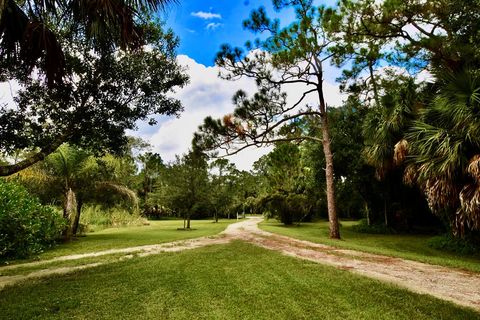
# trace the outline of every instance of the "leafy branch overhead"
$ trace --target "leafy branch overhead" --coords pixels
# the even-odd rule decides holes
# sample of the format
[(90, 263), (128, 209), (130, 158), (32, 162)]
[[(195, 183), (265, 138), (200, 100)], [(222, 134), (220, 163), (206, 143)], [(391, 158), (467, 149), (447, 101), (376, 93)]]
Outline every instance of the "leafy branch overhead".
[(63, 77), (68, 75), (68, 69), (66, 63), (66, 44), (62, 42), (61, 38), (67, 36), (71, 39), (84, 39), (93, 45), (93, 49), (98, 53), (118, 46), (123, 49), (137, 49), (147, 43), (143, 27), (146, 21), (144, 12), (156, 12), (177, 0), (108, 0), (100, 1), (78, 0), (30, 0), (26, 1), (0, 0), (0, 58), (2, 62), (2, 67), (10, 70), (19, 66), (28, 75), (35, 69), (42, 71), (45, 75), (50, 87), (63, 81)]

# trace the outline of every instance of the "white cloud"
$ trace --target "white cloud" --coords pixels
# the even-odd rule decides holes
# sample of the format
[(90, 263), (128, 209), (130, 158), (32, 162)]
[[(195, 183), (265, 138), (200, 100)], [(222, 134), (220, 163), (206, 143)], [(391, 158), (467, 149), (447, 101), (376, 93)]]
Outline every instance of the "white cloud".
[[(176, 93), (175, 97), (182, 101), (185, 109), (179, 118), (161, 118), (153, 132), (142, 126), (139, 132), (134, 133), (150, 142), (154, 148), (154, 152), (158, 152), (166, 162), (174, 160), (176, 154), (183, 154), (190, 148), (193, 134), (202, 123), (204, 118), (208, 116), (219, 118), (226, 114), (233, 112), (232, 96), (239, 88), (251, 95), (256, 91), (256, 86), (253, 80), (244, 78), (237, 81), (228, 81), (218, 78), (219, 67), (207, 67), (184, 55), (179, 55), (178, 60), (180, 64), (188, 67), (188, 73), (190, 77), (190, 84)], [(253, 163), (261, 156), (269, 152), (272, 148), (264, 148), (250, 147), (233, 156), (228, 159), (235, 163), (239, 169), (250, 170)], [(329, 105), (340, 105), (343, 99), (337, 86), (325, 82), (324, 87), (326, 100)], [(292, 85), (284, 88), (289, 97), (289, 101), (293, 101), (301, 95), (305, 88), (300, 85)], [(313, 95), (305, 101), (311, 104), (318, 105), (318, 97)]]
[(2, 82), (0, 84), (0, 106), (6, 106), (7, 108), (14, 109), (16, 108), (16, 105), (14, 101), (14, 97), (15, 97), (18, 90), (20, 90), (20, 86), (18, 82), (11, 80), (12, 81)]
[(222, 19), (222, 18), (221, 14), (211, 13), (213, 12), (207, 12), (200, 11), (196, 12), (192, 12), (191, 15), (192, 16), (207, 20), (212, 19)]
[(220, 23), (210, 23), (208, 24), (207, 24), (205, 28), (208, 30), (213, 30), (211, 31), (215, 30), (220, 27), (224, 25)]

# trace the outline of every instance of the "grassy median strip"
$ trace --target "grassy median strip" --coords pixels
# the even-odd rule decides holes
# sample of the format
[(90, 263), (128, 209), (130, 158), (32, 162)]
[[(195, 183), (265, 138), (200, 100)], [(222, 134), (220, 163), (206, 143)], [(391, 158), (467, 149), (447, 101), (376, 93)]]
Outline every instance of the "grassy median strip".
[(7, 264), (14, 264), (50, 259), (61, 256), (108, 250), (113, 249), (162, 243), (215, 235), (223, 231), (230, 224), (238, 221), (225, 219), (215, 223), (211, 220), (192, 220), (192, 230), (184, 231), (177, 228), (183, 228), (183, 220), (175, 220), (149, 221), (149, 225), (144, 226), (132, 227), (109, 228), (96, 232), (88, 233), (83, 237), (79, 237), (72, 241), (67, 243), (60, 244), (31, 259), (10, 261)]

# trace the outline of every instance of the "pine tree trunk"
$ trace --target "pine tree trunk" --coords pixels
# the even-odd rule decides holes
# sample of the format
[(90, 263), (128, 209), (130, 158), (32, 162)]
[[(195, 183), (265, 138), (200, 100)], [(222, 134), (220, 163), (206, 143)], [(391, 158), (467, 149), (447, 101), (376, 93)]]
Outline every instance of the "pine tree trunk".
[(322, 130), (322, 142), (326, 165), (325, 172), (326, 176), (327, 196), (327, 202), (330, 233), (330, 238), (335, 239), (340, 239), (340, 235), (338, 219), (336, 208), (334, 177), (333, 155), (331, 149), (331, 141), (329, 131), (329, 127), (327, 110), (327, 106), (324, 98), (323, 85), (323, 74), (322, 63), (315, 57), (318, 73), (317, 75), (318, 79), (317, 91), (319, 98), (319, 105)]
[(329, 133), (329, 129), (327, 117), (326, 113), (321, 117), (322, 127), (322, 134), (323, 136), (322, 141), (326, 164), (326, 168), (325, 172), (326, 176), (327, 194), (327, 201), (328, 213), (330, 228), (330, 238), (335, 239), (340, 239), (339, 225), (338, 220), (336, 209), (334, 178), (333, 155), (331, 151), (331, 143)]

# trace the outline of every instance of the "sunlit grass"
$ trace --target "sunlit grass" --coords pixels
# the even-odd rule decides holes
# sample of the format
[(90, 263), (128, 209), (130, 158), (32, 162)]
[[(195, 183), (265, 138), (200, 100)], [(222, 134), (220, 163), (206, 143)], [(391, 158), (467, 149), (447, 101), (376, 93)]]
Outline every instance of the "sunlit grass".
[(149, 221), (149, 225), (143, 226), (134, 226), (104, 229), (98, 232), (88, 233), (84, 237), (80, 237), (70, 242), (61, 244), (29, 260), (18, 260), (9, 263), (19, 263), (39, 259), (48, 259), (60, 256), (106, 250), (111, 249), (162, 243), (167, 242), (213, 235), (217, 234), (224, 230), (227, 225), (237, 220), (220, 220), (217, 224), (210, 220), (192, 220), (192, 230), (188, 231), (177, 230), (183, 227), (183, 220), (175, 220)]
[(228, 245), (219, 245), (176, 253), (168, 253), (142, 258), (137, 258), (81, 271), (71, 274), (44, 279), (7, 288), (0, 292), (0, 315), (6, 319), (253, 319), (439, 319), (479, 319), (478, 313), (426, 295), (421, 295), (344, 271), (289, 257), (244, 243), (236, 242)]

